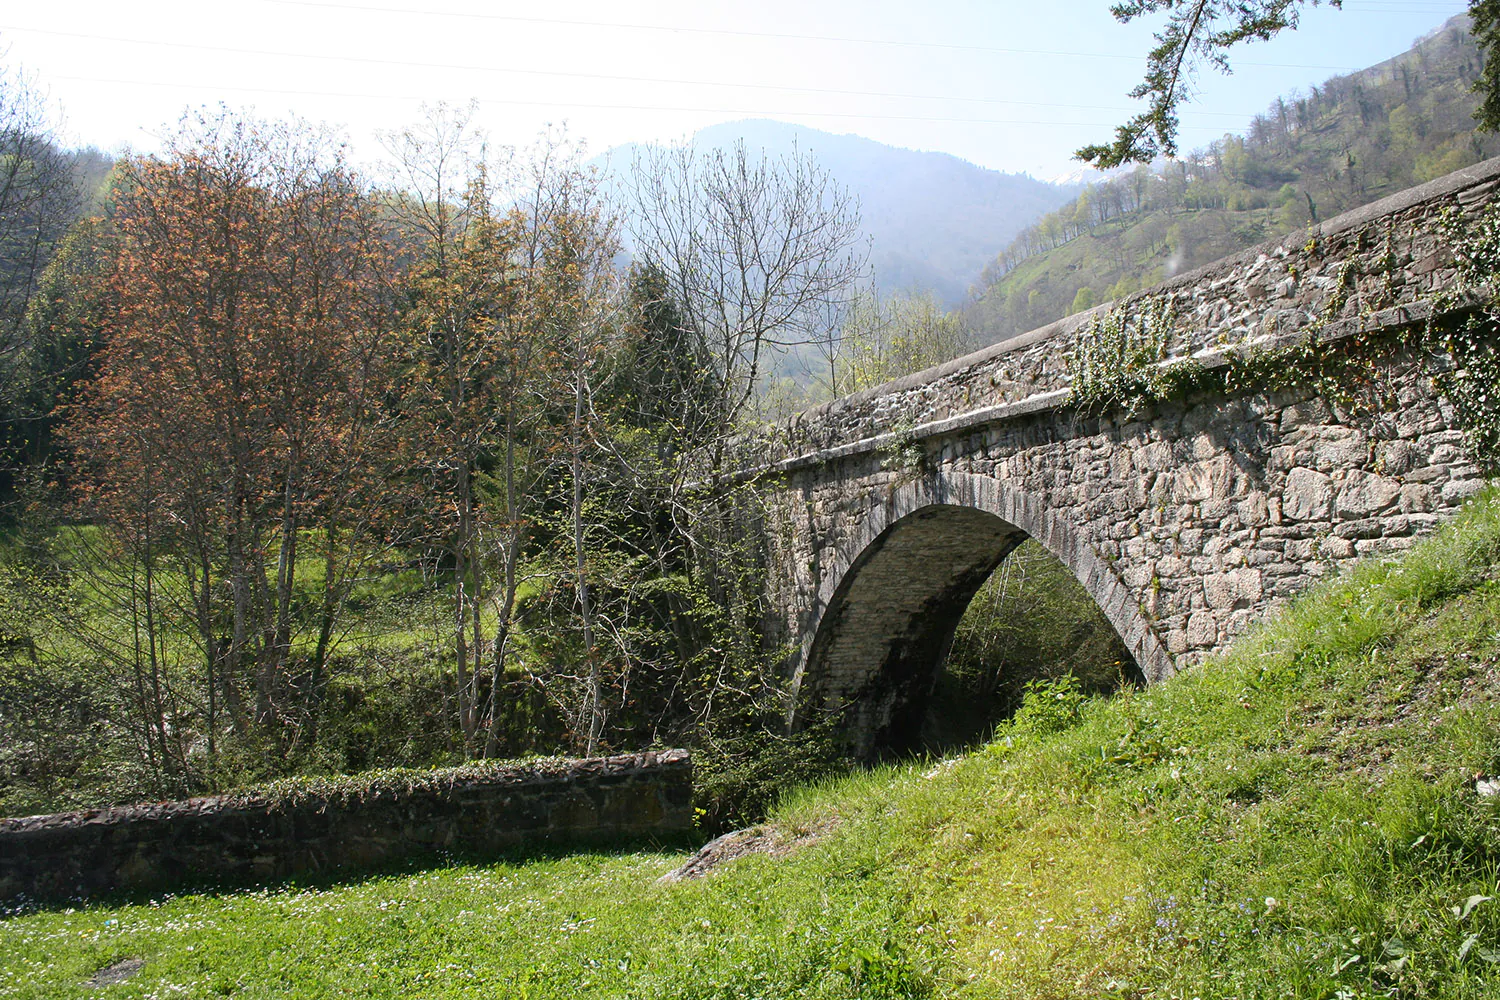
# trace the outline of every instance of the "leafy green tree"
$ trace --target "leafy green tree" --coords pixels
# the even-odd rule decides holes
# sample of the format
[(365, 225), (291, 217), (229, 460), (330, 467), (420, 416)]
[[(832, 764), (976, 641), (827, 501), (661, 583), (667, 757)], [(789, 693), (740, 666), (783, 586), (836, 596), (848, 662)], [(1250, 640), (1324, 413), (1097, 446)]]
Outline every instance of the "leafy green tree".
[(1500, 41), (1500, 0), (1471, 0), (1469, 7), (1471, 29), (1485, 58), (1478, 77), (1473, 84), (1473, 90), (1482, 98), (1474, 116), (1481, 129), (1488, 131), (1500, 131), (1500, 59), (1494, 58)]
[(18, 502), (26, 500), (25, 482), (33, 480), (51, 455), (59, 411), (74, 399), (78, 388), (94, 375), (104, 336), (109, 291), (103, 278), (110, 266), (111, 234), (103, 219), (86, 219), (74, 224), (59, 244), (40, 277), (30, 301), (23, 329), (24, 349), (1, 361), (0, 394), (0, 496), (16, 495)]
[[(558, 482), (570, 483), (564, 524), (556, 530), (568, 559), (574, 606), (589, 633), (593, 614), (581, 543), (583, 493), (595, 357), (605, 323), (599, 318), (612, 274), (603, 264), (614, 255), (613, 229), (598, 211), (595, 181), (562, 138), (547, 137), (530, 151), (514, 183), (513, 198), (503, 198), (493, 178), (500, 173), (471, 122), (472, 110), (438, 107), (420, 125), (387, 138), (403, 192), (394, 211), (414, 251), (401, 326), (401, 352), (407, 374), (402, 413), (418, 500), (428, 513), (411, 540), (425, 551), (424, 564), (444, 587), (447, 610), (433, 631), (454, 671), (452, 698), (464, 757), (491, 757), (500, 751), (506, 677), (518, 644), (515, 619), (531, 556), (547, 541), (539, 522), (561, 516), (546, 507)], [(581, 646), (585, 659), (593, 658), (594, 643), (586, 637)]]
[(55, 247), (76, 215), (80, 200), (71, 170), (71, 157), (59, 146), (43, 94), (33, 80), (18, 72), (0, 71), (0, 360), (25, 349), (25, 314), (39, 279)]
[(720, 396), (719, 377), (701, 332), (690, 323), (672, 293), (671, 279), (658, 266), (647, 263), (633, 268), (629, 281), (627, 315), (621, 347), (612, 370), (608, 388), (621, 421), (651, 435), (663, 460), (704, 444), (714, 427), (715, 404)]
[[(44, 95), (34, 81), (19, 72), (0, 69), (0, 500), (10, 499), (26, 464), (38, 461), (49, 450), (52, 422), (48, 417), (55, 387), (77, 375), (74, 360), (56, 357), (57, 349), (72, 350), (46, 337), (56, 330), (51, 322), (39, 323), (29, 314), (40, 293), (55, 302), (66, 282), (61, 269), (49, 265), (86, 203), (85, 192), (98, 189), (109, 161), (96, 151), (70, 152), (60, 147)], [(66, 251), (74, 271), (82, 255), (77, 237)]]

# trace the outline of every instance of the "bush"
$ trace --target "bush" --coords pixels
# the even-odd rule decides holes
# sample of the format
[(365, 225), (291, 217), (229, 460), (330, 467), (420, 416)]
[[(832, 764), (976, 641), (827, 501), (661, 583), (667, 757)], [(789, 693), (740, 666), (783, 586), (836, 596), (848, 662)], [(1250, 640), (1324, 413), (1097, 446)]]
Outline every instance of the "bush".
[(1050, 734), (1070, 728), (1080, 720), (1082, 707), (1088, 698), (1076, 676), (1070, 673), (1053, 679), (1034, 680), (1027, 683), (1022, 703), (1012, 719), (1014, 729), (1041, 734)]
[(792, 734), (778, 731), (784, 723), (777, 717), (742, 717), (732, 720), (716, 720), (702, 736), (702, 742), (694, 748), (695, 814), (699, 828), (713, 835), (749, 825), (762, 820), (789, 789), (806, 784), (849, 767), (837, 734), (837, 717), (818, 721)]

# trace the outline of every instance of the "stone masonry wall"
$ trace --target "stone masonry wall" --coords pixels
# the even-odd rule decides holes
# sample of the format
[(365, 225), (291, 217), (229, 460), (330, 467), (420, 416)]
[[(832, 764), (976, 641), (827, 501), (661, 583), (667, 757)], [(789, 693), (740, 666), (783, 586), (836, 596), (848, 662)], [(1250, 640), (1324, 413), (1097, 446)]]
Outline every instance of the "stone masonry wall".
[(77, 897), (121, 890), (161, 890), (203, 885), (259, 883), (298, 875), (365, 869), (422, 854), (449, 852), (482, 857), (519, 847), (679, 835), (691, 830), (691, 760), (686, 750), (612, 757), (464, 768), (426, 773), (419, 780), (390, 778), (365, 783), (358, 791), (271, 797), (257, 793), (0, 820), (0, 899)]

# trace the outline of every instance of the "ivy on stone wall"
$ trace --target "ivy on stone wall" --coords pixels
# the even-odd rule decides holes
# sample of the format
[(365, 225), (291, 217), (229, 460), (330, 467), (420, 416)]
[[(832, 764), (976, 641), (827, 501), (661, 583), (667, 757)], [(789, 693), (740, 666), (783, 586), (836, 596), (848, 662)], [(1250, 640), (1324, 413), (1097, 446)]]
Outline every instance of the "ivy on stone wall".
[(1460, 423), (1469, 439), (1471, 454), (1490, 474), (1500, 471), (1500, 354), (1496, 351), (1495, 341), (1500, 335), (1500, 317), (1489, 308), (1469, 315), (1461, 326), (1449, 332), (1446, 338), (1448, 351), (1456, 366), (1440, 377), (1440, 387), (1456, 408)]
[(1164, 365), (1176, 321), (1170, 302), (1148, 304), (1136, 315), (1117, 308), (1095, 319), (1079, 332), (1076, 344), (1067, 357), (1073, 403), (1085, 412), (1098, 412), (1120, 407), (1132, 415), (1148, 405), (1166, 398), (1176, 390), (1194, 363), (1182, 361)]
[(1442, 218), (1442, 230), (1449, 243), (1457, 264), (1457, 282), (1444, 293), (1445, 306), (1465, 296), (1478, 298), (1479, 306), (1458, 321), (1434, 329), (1453, 367), (1439, 377), (1439, 385), (1456, 409), (1476, 461), (1490, 473), (1500, 471), (1500, 339), (1500, 294), (1496, 288), (1500, 273), (1500, 209), (1493, 207), (1471, 221), (1455, 210), (1448, 211)]
[[(1455, 208), (1444, 213), (1438, 224), (1458, 266), (1457, 279), (1432, 302), (1434, 319), (1422, 326), (1397, 333), (1370, 333), (1326, 341), (1321, 333), (1341, 315), (1355, 286), (1357, 263), (1352, 257), (1338, 269), (1327, 303), (1293, 342), (1271, 347), (1243, 346), (1229, 349), (1222, 361), (1210, 368), (1193, 359), (1166, 359), (1174, 335), (1171, 303), (1147, 303), (1136, 315), (1117, 308), (1082, 329), (1067, 361), (1073, 402), (1085, 414), (1121, 410), (1133, 417), (1147, 406), (1196, 389), (1228, 393), (1277, 392), (1304, 385), (1333, 402), (1356, 408), (1376, 408), (1390, 401), (1381, 386), (1381, 364), (1393, 355), (1416, 348), (1440, 355), (1446, 368), (1437, 376), (1440, 389), (1454, 406), (1475, 460), (1490, 473), (1500, 471), (1500, 270), (1500, 206), (1470, 220)], [(1368, 312), (1392, 303), (1396, 258), (1389, 231), (1384, 252), (1370, 273), (1385, 275), (1386, 300), (1366, 303)]]
[(886, 465), (898, 474), (898, 481), (916, 479), (925, 471), (928, 456), (922, 439), (918, 433), (916, 419), (907, 414), (896, 419), (890, 427), (891, 444), (885, 449), (887, 454)]
[[(1146, 304), (1138, 318), (1119, 308), (1093, 321), (1080, 333), (1077, 346), (1067, 355), (1073, 402), (1084, 412), (1097, 413), (1118, 407), (1133, 417), (1146, 406), (1195, 390), (1229, 393), (1278, 391), (1310, 383), (1318, 393), (1349, 406), (1355, 402), (1354, 389), (1370, 384), (1376, 371), (1374, 358), (1357, 359), (1350, 347), (1368, 347), (1372, 339), (1366, 336), (1335, 342), (1321, 340), (1320, 332), (1342, 312), (1353, 286), (1354, 263), (1351, 259), (1337, 271), (1328, 301), (1295, 341), (1273, 347), (1241, 346), (1227, 350), (1221, 361), (1210, 368), (1194, 358), (1166, 359), (1174, 331), (1175, 315), (1169, 301)], [(1308, 252), (1315, 251), (1315, 243), (1309, 242)]]

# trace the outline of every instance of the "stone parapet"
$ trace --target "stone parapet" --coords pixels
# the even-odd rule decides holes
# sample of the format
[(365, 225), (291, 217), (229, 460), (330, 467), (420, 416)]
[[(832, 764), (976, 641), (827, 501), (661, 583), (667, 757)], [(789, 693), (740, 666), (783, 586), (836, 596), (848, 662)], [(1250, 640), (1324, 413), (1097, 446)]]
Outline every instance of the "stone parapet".
[(1107, 303), (944, 364), (807, 410), (761, 435), (738, 441), (731, 466), (745, 473), (842, 457), (839, 453), (880, 447), (892, 438), (916, 439), (1068, 405), (1069, 389), (1068, 356), (1081, 332), (1116, 308), (1134, 317), (1164, 308), (1174, 319), (1165, 364), (1193, 358), (1211, 365), (1227, 352), (1261, 348), (1312, 335), (1329, 340), (1424, 322), (1438, 293), (1453, 286), (1457, 265), (1444, 243), (1442, 215), (1472, 217), (1491, 206), (1500, 190), (1500, 159), (1496, 157), (1178, 276), (1118, 302)]

